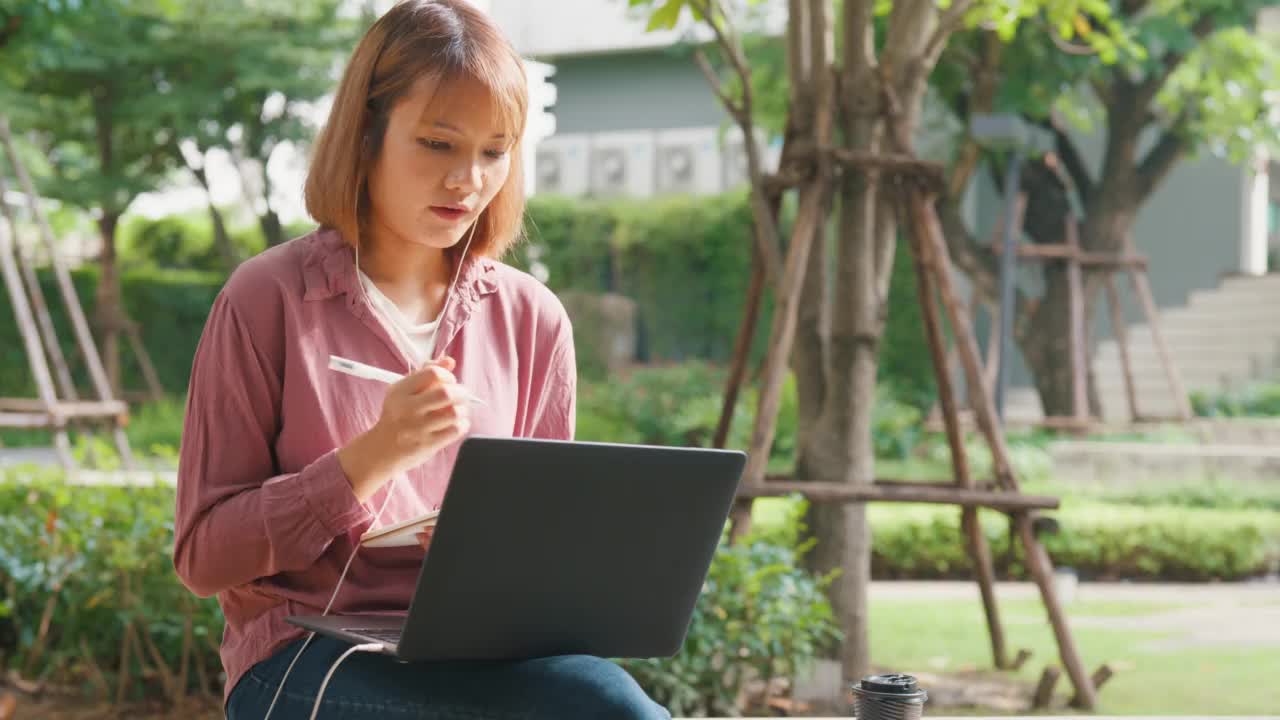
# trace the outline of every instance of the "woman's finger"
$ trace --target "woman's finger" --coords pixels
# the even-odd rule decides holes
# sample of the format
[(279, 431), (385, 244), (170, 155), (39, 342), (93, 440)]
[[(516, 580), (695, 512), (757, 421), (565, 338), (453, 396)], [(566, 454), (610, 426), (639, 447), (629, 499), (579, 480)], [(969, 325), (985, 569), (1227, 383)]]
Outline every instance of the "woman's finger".
[(458, 384), (446, 384), (414, 396), (412, 402), (417, 413), (424, 415), (448, 407), (467, 407), (465, 388)]

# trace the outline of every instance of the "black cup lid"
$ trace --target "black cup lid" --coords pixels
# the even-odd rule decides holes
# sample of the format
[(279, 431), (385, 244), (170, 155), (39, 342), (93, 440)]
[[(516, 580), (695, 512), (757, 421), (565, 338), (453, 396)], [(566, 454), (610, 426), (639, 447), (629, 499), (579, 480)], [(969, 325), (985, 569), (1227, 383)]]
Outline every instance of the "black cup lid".
[(918, 690), (918, 685), (916, 680), (913, 676), (904, 674), (869, 675), (861, 680), (861, 688), (866, 691), (890, 694), (915, 694)]

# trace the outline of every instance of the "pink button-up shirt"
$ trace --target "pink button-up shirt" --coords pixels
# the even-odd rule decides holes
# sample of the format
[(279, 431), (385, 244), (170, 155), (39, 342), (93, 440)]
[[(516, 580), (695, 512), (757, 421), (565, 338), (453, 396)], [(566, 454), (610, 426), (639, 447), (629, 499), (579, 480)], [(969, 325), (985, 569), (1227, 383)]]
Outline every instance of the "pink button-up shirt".
[[(194, 359), (179, 463), (175, 523), (174, 565), (185, 586), (200, 596), (217, 595), (227, 623), (220, 651), (226, 673), (225, 698), (246, 670), (305, 632), (283, 621), (286, 615), (322, 612), (352, 549), (395, 484), (380, 527), (440, 506), (458, 448), (450, 446), (361, 504), (337, 461), (335, 451), (376, 422), (387, 386), (327, 369), (330, 353), (402, 373), (411, 370), (408, 357), (395, 343), (359, 289), (352, 250), (334, 230), (320, 230), (257, 255), (237, 268), (215, 301)], [(437, 352), (457, 360), (456, 377), (487, 403), (471, 406), (473, 434), (571, 439), (574, 431), (576, 376), (571, 324), (558, 298), (533, 277), (488, 258), (471, 257), (465, 262), (449, 307), (438, 328)], [(424, 554), (420, 547), (360, 549), (330, 613), (403, 613), (407, 608)]]

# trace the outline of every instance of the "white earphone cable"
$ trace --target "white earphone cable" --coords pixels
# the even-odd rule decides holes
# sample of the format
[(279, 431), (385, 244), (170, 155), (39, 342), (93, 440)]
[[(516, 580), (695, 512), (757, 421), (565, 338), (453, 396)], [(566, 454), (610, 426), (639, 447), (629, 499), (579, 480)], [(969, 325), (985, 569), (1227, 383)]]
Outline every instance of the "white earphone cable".
[[(329, 680), (340, 663), (353, 653), (359, 651), (379, 651), (382, 646), (378, 644), (354, 645), (332, 664), (319, 689), (311, 717), (312, 720), (316, 718), (324, 692)], [(454, 275), (447, 290), (444, 304), (438, 317), (442, 318), (449, 307), (463, 265), (466, 259), (477, 223), (473, 223), (471, 227)], [(287, 668), (268, 708), (263, 720), (269, 720), (282, 692), (288, 677), (300, 657), (316, 634), (313, 630), (308, 635)], [(321, 616), (327, 616), (331, 609), (360, 546), (357, 542), (346, 562)], [(372, 525), (376, 527), (398, 485), (399, 474), (392, 478), (392, 484), (374, 518)], [(356, 280), (363, 298), (370, 309), (375, 308), (365, 292), (363, 283), (359, 277), (359, 242), (355, 246)]]

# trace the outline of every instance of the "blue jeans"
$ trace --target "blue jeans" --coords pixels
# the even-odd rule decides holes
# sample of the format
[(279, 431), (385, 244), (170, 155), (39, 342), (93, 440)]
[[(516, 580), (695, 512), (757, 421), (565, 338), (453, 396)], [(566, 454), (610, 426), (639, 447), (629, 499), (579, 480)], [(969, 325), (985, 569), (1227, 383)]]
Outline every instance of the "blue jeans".
[[(607, 659), (576, 655), (507, 662), (488, 661), (401, 663), (388, 656), (362, 652), (351, 655), (338, 667), (326, 688), (317, 720), (544, 720), (603, 719), (614, 720), (670, 720), (669, 713), (648, 697), (628, 673)], [(317, 635), (297, 662), (271, 715), (271, 720), (308, 720), (320, 685), (331, 664), (351, 645)], [(250, 669), (234, 687), (227, 704), (227, 720), (263, 720), (283, 676), (303, 640), (297, 640)]]

